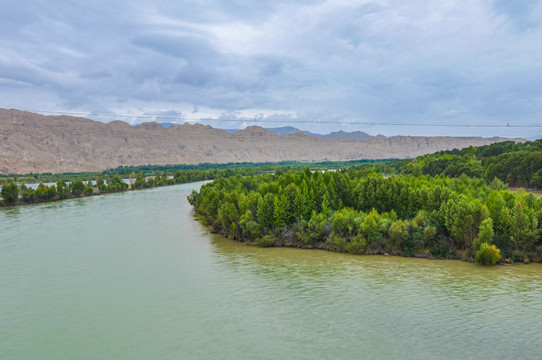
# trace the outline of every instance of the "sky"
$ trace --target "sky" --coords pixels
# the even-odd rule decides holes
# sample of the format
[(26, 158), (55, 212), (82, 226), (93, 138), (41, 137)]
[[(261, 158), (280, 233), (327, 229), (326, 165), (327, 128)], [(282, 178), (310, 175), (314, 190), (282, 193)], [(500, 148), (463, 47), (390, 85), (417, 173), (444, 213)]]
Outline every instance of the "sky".
[(82, 115), (105, 122), (120, 119), (133, 124), (145, 121), (172, 122), (200, 122), (227, 129), (256, 125), (268, 127), (289, 126), (321, 133), (333, 131), (363, 131), (373, 135), (408, 135), (542, 137), (542, 0), (448, 0), (224, 1), (77, 1), (55, 0), (44, 1), (0, 0), (0, 107), (30, 110), (46, 114)]

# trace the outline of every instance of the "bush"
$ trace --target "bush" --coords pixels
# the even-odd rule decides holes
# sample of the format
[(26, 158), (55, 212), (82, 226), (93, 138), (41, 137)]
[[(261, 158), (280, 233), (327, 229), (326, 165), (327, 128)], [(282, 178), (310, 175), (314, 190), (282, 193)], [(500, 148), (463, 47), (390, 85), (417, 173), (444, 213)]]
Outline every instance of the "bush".
[(276, 240), (274, 235), (265, 235), (257, 240), (257, 242), (258, 246), (263, 247), (270, 247), (274, 246)]
[(423, 236), (426, 245), (431, 244), (432, 244), (437, 232), (436, 229), (436, 227), (432, 226), (426, 226), (423, 230)]
[(515, 250), (511, 252), (511, 260), (514, 262), (522, 262), (524, 258), (524, 256), (522, 252), (517, 250)]
[(307, 235), (303, 237), (302, 243), (307, 244), (314, 244), (322, 242), (326, 239), (329, 234), (331, 225), (330, 223), (329, 227), (326, 217), (322, 214), (317, 215), (314, 213), (307, 225)]
[(357, 254), (364, 254), (367, 246), (366, 240), (364, 239), (362, 235), (357, 235), (351, 242), (347, 244), (345, 248), (348, 253)]
[(407, 237), (407, 238), (403, 243), (401, 249), (402, 255), (405, 256), (411, 256), (419, 249), (423, 246), (424, 240), (423, 235), (421, 230), (418, 230), (413, 233)]
[(83, 194), (85, 187), (85, 186), (82, 181), (78, 180), (79, 181), (74, 181), (71, 186), (73, 196), (79, 196)]
[(476, 263), (484, 265), (494, 265), (501, 259), (500, 250), (494, 245), (490, 245), (486, 243), (480, 243), (480, 250), (476, 252), (475, 259)]
[(242, 237), (249, 240), (253, 240), (261, 237), (262, 235), (260, 227), (257, 222), (254, 221), (252, 213), (250, 210), (247, 210), (245, 214), (241, 218), (239, 222), (240, 229), (241, 231)]
[(90, 182), (85, 186), (84, 190), (84, 194), (88, 196), (92, 195), (94, 192), (94, 190)]
[(456, 258), (454, 249), (451, 246), (451, 245), (443, 241), (439, 241), (429, 248), (429, 251), (433, 257), (438, 258)]
[(501, 255), (505, 258), (512, 258), (513, 261), (517, 261), (513, 259), (514, 246), (512, 241), (509, 236), (510, 235), (504, 234), (496, 234), (494, 237), (493, 243), (501, 250)]
[(341, 252), (346, 252), (347, 240), (344, 238), (340, 237), (336, 235), (331, 236), (327, 241), (327, 245), (329, 246), (329, 249), (334, 251)]
[(18, 186), (14, 183), (9, 183), (11, 184), (5, 185), (2, 187), (1, 194), (4, 200), (4, 203), (9, 205), (14, 204), (17, 200), (19, 194), (19, 190)]
[(403, 248), (404, 243), (408, 240), (409, 236), (409, 228), (410, 226), (408, 221), (399, 220), (393, 223), (392, 223), (389, 229), (389, 237), (391, 241), (393, 247), (398, 250)]

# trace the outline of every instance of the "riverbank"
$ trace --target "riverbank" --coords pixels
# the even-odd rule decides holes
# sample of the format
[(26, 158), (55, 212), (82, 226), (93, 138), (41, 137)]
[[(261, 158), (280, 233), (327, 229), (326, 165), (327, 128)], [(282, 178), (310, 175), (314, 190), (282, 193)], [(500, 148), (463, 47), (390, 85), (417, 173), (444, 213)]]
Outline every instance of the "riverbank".
[[(206, 219), (199, 214), (195, 213), (193, 218), (211, 233), (222, 236), (229, 241), (239, 243), (245, 246), (265, 248), (292, 248), (306, 250), (317, 250), (354, 255), (385, 256), (434, 260), (453, 260), (470, 263), (475, 263), (474, 256), (467, 251), (456, 251), (445, 256), (435, 256), (429, 250), (425, 249), (409, 255), (403, 254), (397, 251), (392, 251), (388, 252), (376, 249), (366, 250), (362, 253), (342, 250), (335, 248), (332, 243), (326, 241), (309, 245), (296, 242), (292, 240), (267, 242), (259, 240), (253, 241), (245, 239), (232, 238), (228, 233), (222, 231), (206, 223)], [(519, 253), (513, 258), (506, 258), (496, 264), (503, 266), (519, 264), (542, 263), (542, 259), (534, 257), (530, 254), (523, 253)]]
[(102, 180), (93, 185), (91, 181), (85, 183), (81, 181), (77, 181), (67, 184), (62, 181), (58, 181), (56, 185), (45, 185), (41, 183), (34, 189), (23, 184), (19, 185), (13, 183), (2, 186), (2, 198), (0, 198), (0, 207), (18, 206), (60, 201), (63, 200), (80, 198), (129, 191), (137, 190), (154, 187), (181, 184), (174, 181), (153, 181), (151, 177), (148, 182), (144, 179), (140, 182), (140, 186), (136, 187), (132, 184), (128, 184), (118, 178), (113, 178), (106, 185)]
[(202, 187), (199, 192), (194, 191), (188, 198), (197, 213), (214, 231), (239, 241), (257, 244), (262, 247), (281, 246), (322, 249), (355, 254), (388, 254), (412, 257), (459, 259), (491, 266), (502, 261), (506, 263), (540, 261), (542, 256), (540, 215), (542, 210), (542, 202), (531, 194), (492, 189), (480, 179), (435, 177), (395, 176), (387, 178), (379, 174), (362, 171), (314, 173), (306, 170), (284, 174), (265, 175), (243, 178), (242, 182), (223, 180), (213, 182)]

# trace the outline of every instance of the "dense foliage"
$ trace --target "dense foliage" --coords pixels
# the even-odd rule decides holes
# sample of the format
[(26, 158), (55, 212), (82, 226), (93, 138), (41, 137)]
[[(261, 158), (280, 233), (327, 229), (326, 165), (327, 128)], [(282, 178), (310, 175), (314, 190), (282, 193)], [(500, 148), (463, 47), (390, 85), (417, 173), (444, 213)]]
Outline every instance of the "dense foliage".
[(313, 247), (359, 254), (380, 254), (387, 253), (411, 256), (466, 258), (474, 260), (476, 253), (482, 264), (497, 258), (492, 252), (492, 245), (506, 257), (516, 260), (526, 257), (539, 259), (542, 251), (542, 200), (522, 191), (514, 193), (502, 189), (504, 184), (496, 180), (490, 187), (482, 180), (462, 176), (454, 180), (444, 176), (392, 176), (387, 178), (377, 173), (366, 171), (313, 172), (306, 170), (246, 177), (237, 176), (226, 179), (222, 178), (202, 186), (199, 192), (193, 192), (189, 197), (189, 201), (203, 220), (216, 231), (238, 240), (255, 243), (261, 246), (286, 246)]
[(518, 143), (507, 141), (479, 147), (471, 147), (460, 150), (443, 151), (430, 155), (423, 156), (398, 164), (398, 171), (405, 174), (443, 175), (451, 177), (457, 177), (463, 174), (471, 177), (482, 178), (488, 183), (496, 178), (511, 186), (518, 187), (542, 188), (542, 138), (532, 142)]
[[(53, 201), (76, 197), (169, 185), (214, 179), (220, 177), (227, 177), (238, 175), (244, 176), (265, 173), (279, 173), (291, 170), (304, 168), (306, 164), (293, 161), (288, 162), (268, 163), (240, 163), (185, 165), (148, 165), (136, 167), (120, 167), (100, 173), (86, 173), (46, 174), (21, 175), (10, 178), (6, 177), (0, 178), (0, 184), (2, 188), (0, 205), (12, 205)], [(312, 168), (318, 170), (356, 165), (364, 168), (381, 167), (385, 161), (375, 160), (358, 160), (356, 161), (335, 162), (329, 161), (311, 164)], [(32, 181), (42, 179), (36, 190), (26, 185), (24, 181)], [(18, 186), (15, 181), (24, 182)], [(387, 170), (390, 165), (384, 165)], [(49, 186), (42, 183), (49, 182)]]

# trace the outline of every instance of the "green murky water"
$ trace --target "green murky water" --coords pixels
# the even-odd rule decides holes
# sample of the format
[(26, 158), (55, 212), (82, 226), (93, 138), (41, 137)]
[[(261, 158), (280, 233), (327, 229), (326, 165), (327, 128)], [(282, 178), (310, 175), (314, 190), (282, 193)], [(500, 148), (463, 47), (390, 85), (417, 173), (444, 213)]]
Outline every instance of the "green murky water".
[(542, 267), (538, 264), (486, 268), (462, 262), (371, 256), (353, 256), (313, 250), (283, 249), (262, 249), (245, 246), (209, 233), (193, 218), (186, 196), (198, 183), (178, 186), (0, 210), (0, 359), (418, 359), (536, 359), (542, 356)]

